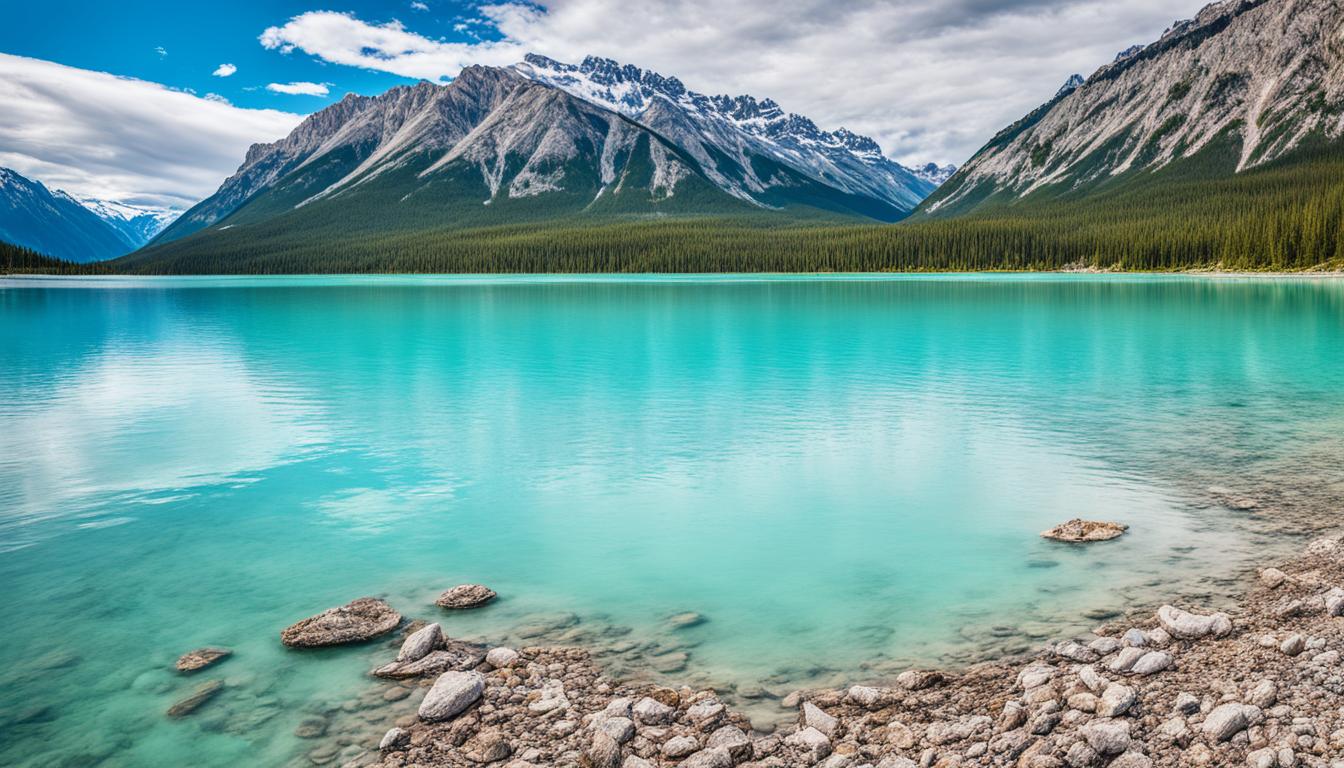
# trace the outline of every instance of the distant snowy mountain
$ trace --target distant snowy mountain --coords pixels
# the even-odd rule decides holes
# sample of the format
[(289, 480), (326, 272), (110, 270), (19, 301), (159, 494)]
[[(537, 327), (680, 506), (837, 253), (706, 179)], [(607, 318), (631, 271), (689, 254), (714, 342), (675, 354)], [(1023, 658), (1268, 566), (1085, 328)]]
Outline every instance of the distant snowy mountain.
[(84, 199), (79, 202), (118, 231), (133, 251), (152, 239), (181, 215), (181, 211), (159, 207), (138, 206), (112, 201), (92, 199)]
[(71, 196), (59, 190), (53, 192), (39, 182), (31, 180), (12, 170), (0, 168), (0, 240), (35, 250), (41, 253), (70, 261), (83, 262), (99, 261), (122, 255), (134, 249), (119, 231)]
[(688, 90), (679, 79), (604, 58), (588, 57), (579, 65), (568, 64), (530, 53), (514, 70), (535, 81), (557, 87), (588, 102), (613, 110), (663, 135), (692, 156), (712, 181), (736, 197), (769, 207), (795, 203), (798, 177), (847, 197), (855, 210), (880, 219), (895, 219), (904, 216), (932, 191), (933, 183), (889, 158), (872, 139), (845, 130), (823, 131), (809, 118), (784, 111), (776, 101), (748, 96), (709, 96)]
[(957, 170), (956, 166), (949, 164), (941, 167), (934, 163), (929, 163), (912, 171), (915, 175), (935, 186), (939, 186), (953, 176)]

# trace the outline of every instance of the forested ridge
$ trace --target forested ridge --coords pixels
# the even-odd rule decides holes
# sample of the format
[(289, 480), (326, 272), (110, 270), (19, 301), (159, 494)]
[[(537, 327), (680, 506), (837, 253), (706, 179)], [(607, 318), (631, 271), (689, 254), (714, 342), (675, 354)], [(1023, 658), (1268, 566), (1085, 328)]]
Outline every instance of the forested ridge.
[(774, 212), (686, 216), (640, 217), (617, 214), (500, 225), (406, 229), (365, 225), (352, 230), (341, 221), (302, 221), (211, 230), (164, 246), (150, 247), (107, 264), (106, 270), (141, 274), (240, 273), (246, 274), (432, 272), (505, 273), (544, 272), (836, 272), (1101, 269), (1105, 270), (1281, 270), (1344, 269), (1344, 154), (1338, 144), (1318, 144), (1269, 165), (1235, 175), (1227, 168), (1234, 154), (1226, 147), (1174, 163), (1159, 171), (1130, 173), (1075, 196), (1052, 191), (981, 207), (975, 214), (943, 219), (921, 216), (893, 225)]

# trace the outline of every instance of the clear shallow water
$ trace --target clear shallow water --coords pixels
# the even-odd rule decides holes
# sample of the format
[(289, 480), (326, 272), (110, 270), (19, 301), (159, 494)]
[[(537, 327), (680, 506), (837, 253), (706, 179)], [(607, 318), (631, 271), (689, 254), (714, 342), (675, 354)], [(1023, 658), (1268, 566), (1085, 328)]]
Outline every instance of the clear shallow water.
[[(1161, 277), (946, 277), (901, 278), (377, 278), (0, 280), (0, 595), (8, 625), (0, 653), (0, 763), (22, 765), (282, 764), (306, 746), (292, 735), (300, 717), (382, 689), (363, 673), (388, 653), (383, 646), (300, 655), (279, 647), (277, 630), (300, 617), (365, 594), (384, 595), (407, 616), (441, 619), (452, 636), (510, 641), (539, 615), (573, 611), (582, 620), (567, 638), (610, 651), (611, 643), (655, 643), (690, 655), (675, 679), (789, 688), (889, 674), (905, 666), (1014, 650), (1095, 624), (1097, 615), (1175, 592), (1222, 594), (1247, 564), (1292, 543), (1246, 512), (1224, 509), (1211, 485), (1260, 500), (1263, 519), (1339, 497), (1344, 428), (1344, 281)], [(193, 718), (169, 722), (162, 712), (196, 684), (167, 671), (178, 654), (209, 643), (237, 650), (218, 670), (226, 691)], [(1038, 531), (1077, 515), (1130, 523), (1125, 539), (1084, 550), (1040, 541)], [(438, 590), (466, 580), (490, 584), (504, 597), (486, 611), (445, 617), (431, 605)], [(693, 630), (667, 631), (664, 617), (693, 609), (710, 620)], [(644, 671), (658, 656), (606, 655), (615, 671)], [(371, 713), (370, 734), (387, 726)]]

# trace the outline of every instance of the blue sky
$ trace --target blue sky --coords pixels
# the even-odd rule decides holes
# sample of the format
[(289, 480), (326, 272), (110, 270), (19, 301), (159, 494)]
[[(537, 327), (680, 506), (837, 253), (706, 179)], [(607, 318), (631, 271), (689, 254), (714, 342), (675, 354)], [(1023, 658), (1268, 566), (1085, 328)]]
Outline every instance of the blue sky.
[(1047, 100), (1072, 73), (1090, 74), (1131, 44), (1153, 42), (1177, 19), (1190, 17), (1204, 4), (1199, 0), (604, 0), (352, 0), (196, 2), (0, 2), (0, 165), (76, 195), (144, 205), (186, 208), (212, 193), (239, 165), (250, 144), (282, 139), (302, 118), (353, 91), (369, 95), (422, 78), (447, 83), (467, 64), (507, 66), (531, 51), (573, 63), (592, 53), (678, 77), (695, 91), (769, 97), (831, 131), (841, 126), (876, 139), (888, 155), (907, 164), (963, 162), (994, 133)]
[[(143, 79), (202, 94), (215, 93), (242, 107), (312, 111), (332, 102), (334, 98), (287, 96), (265, 90), (266, 84), (300, 82), (327, 84), (335, 99), (349, 90), (372, 95), (409, 80), (396, 75), (359, 68), (327, 64), (313, 56), (285, 54), (264, 48), (257, 40), (263, 31), (308, 11), (333, 9), (383, 23), (398, 18), (424, 36), (471, 43), (478, 39), (454, 30), (454, 26), (477, 16), (471, 4), (434, 0), (424, 0), (427, 10), (413, 9), (410, 2), (341, 2), (335, 5), (309, 2), (263, 2), (197, 3), (56, 1), (23, 3), (4, 0), (6, 23), (0, 25), (0, 51)], [(221, 64), (231, 64), (238, 69), (229, 78), (212, 75)]]

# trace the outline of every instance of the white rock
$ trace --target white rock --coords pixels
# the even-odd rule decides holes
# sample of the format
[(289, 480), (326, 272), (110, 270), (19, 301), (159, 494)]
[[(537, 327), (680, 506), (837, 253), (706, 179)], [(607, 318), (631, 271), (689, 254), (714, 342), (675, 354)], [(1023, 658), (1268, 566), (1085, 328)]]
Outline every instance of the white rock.
[(1276, 685), (1272, 680), (1262, 680), (1254, 687), (1253, 687), (1247, 695), (1247, 702), (1252, 705), (1264, 709), (1273, 706), (1277, 701), (1278, 690)]
[(1150, 675), (1168, 669), (1173, 663), (1173, 657), (1165, 651), (1151, 651), (1140, 658), (1133, 666), (1130, 671), (1137, 675)]
[(480, 698), (484, 690), (484, 677), (478, 672), (449, 671), (441, 674), (422, 701), (418, 711), (419, 717), (423, 720), (433, 722), (451, 719), (469, 707)]
[(785, 743), (802, 751), (809, 764), (814, 763), (823, 759), (831, 753), (831, 742), (822, 732), (812, 727), (806, 727), (785, 738)]
[(1324, 599), (1327, 615), (1334, 617), (1344, 616), (1344, 589), (1336, 587), (1330, 590), (1325, 594)]
[(1287, 579), (1287, 575), (1279, 569), (1273, 568), (1267, 568), (1260, 571), (1260, 581), (1263, 586), (1270, 589), (1275, 589), (1284, 583)]
[(411, 734), (404, 729), (397, 727), (393, 727), (387, 731), (380, 741), (379, 746), (380, 751), (386, 751), (395, 750), (409, 743)]
[(725, 725), (714, 731), (706, 740), (706, 748), (722, 748), (727, 749), (735, 763), (750, 759), (753, 755), (754, 750), (750, 737), (735, 725)]
[(674, 710), (670, 707), (646, 696), (633, 706), (633, 714), (639, 722), (648, 725), (663, 725), (671, 721)]
[(814, 728), (830, 738), (834, 737), (839, 721), (810, 702), (804, 702), (802, 709), (802, 724), (806, 727)]
[(1145, 632), (1137, 628), (1131, 628), (1122, 635), (1121, 641), (1123, 645), (1131, 647), (1145, 647), (1148, 643), (1148, 638)]
[(489, 650), (486, 655), (485, 660), (493, 667), (497, 669), (503, 669), (510, 668), (516, 665), (519, 660), (520, 656), (518, 652), (511, 648), (505, 647), (497, 647)]
[(1049, 682), (1060, 671), (1053, 666), (1036, 663), (1027, 666), (1020, 671), (1017, 678), (1017, 683), (1020, 688), (1027, 690), (1039, 687)]
[(1089, 722), (1079, 729), (1079, 733), (1096, 753), (1105, 756), (1113, 756), (1124, 752), (1130, 744), (1130, 722), (1123, 720), (1097, 719)]
[(1164, 605), (1158, 611), (1158, 618), (1165, 630), (1174, 637), (1182, 639), (1200, 639), (1208, 636), (1223, 637), (1231, 633), (1232, 625), (1230, 618), (1227, 614), (1219, 613), (1208, 615), (1195, 614), (1169, 605)]
[(1293, 634), (1283, 640), (1279, 647), (1281, 652), (1289, 656), (1297, 656), (1305, 649), (1306, 641), (1302, 634)]
[(1128, 712), (1137, 701), (1137, 694), (1132, 688), (1118, 683), (1112, 683), (1103, 691), (1097, 712), (1099, 716), (1109, 718), (1118, 716)]
[(422, 659), (435, 649), (443, 640), (442, 627), (437, 623), (431, 623), (408, 636), (404, 642), (396, 658), (397, 662), (413, 662)]
[(854, 685), (850, 688), (847, 693), (848, 698), (854, 703), (865, 708), (875, 708), (880, 704), (883, 695), (881, 690), (875, 687)]
[(699, 744), (697, 740), (691, 737), (683, 735), (679, 735), (671, 738), (664, 742), (660, 750), (664, 756), (675, 759), (689, 755), (699, 749)]
[(632, 739), (636, 732), (635, 725), (631, 719), (624, 717), (603, 717), (597, 727), (609, 736), (619, 744), (624, 744)]
[(1109, 684), (1108, 680), (1097, 672), (1095, 668), (1089, 665), (1078, 668), (1078, 675), (1081, 682), (1090, 690), (1095, 693), (1099, 693)]
[(1227, 741), (1261, 719), (1261, 712), (1258, 707), (1239, 703), (1228, 703), (1216, 707), (1209, 713), (1201, 727), (1205, 735), (1218, 742)]
[(1146, 655), (1147, 651), (1139, 647), (1128, 647), (1121, 650), (1107, 665), (1108, 669), (1114, 672), (1126, 672), (1130, 671), (1140, 658)]

